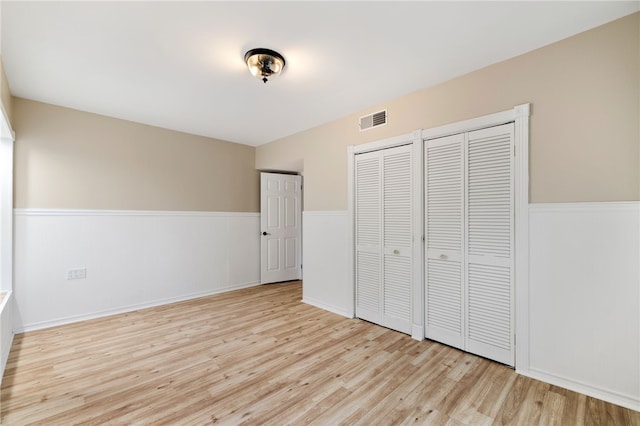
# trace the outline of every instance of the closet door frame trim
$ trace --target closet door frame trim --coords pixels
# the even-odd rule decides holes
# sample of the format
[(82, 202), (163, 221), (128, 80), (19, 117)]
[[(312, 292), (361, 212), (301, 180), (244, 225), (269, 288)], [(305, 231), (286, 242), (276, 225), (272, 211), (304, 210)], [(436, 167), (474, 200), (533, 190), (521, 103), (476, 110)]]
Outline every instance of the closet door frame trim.
[(529, 365), (529, 312), (528, 308), (529, 292), (529, 212), (528, 208), (529, 200), (529, 120), (531, 109), (531, 104), (528, 103), (516, 106), (512, 109), (500, 112), (428, 129), (422, 131), (423, 140), (432, 139), (462, 133), (513, 122), (514, 126), (515, 165), (514, 211), (515, 215), (514, 225), (515, 239), (514, 244), (515, 268), (514, 272), (515, 286), (515, 366), (518, 373), (528, 375)]
[(417, 130), (411, 133), (395, 137), (355, 146), (349, 146), (347, 150), (348, 158), (348, 245), (350, 249), (350, 255), (348, 259), (348, 270), (351, 281), (351, 294), (354, 316), (356, 311), (355, 246), (355, 155), (380, 150), (406, 145), (412, 145), (413, 187), (413, 215), (412, 276), (411, 337), (417, 340), (424, 340), (424, 328), (422, 324), (424, 292), (422, 283), (424, 282), (423, 269), (420, 264), (423, 257), (422, 250), (423, 227), (422, 184), (422, 130)]
[(417, 130), (409, 134), (364, 144), (347, 147), (348, 183), (348, 210), (349, 218), (347, 238), (351, 254), (348, 259), (348, 271), (351, 282), (353, 312), (355, 313), (355, 252), (354, 165), (356, 154), (409, 144), (413, 144), (414, 178), (414, 254), (412, 323), (412, 337), (417, 340), (423, 340), (425, 335), (424, 320), (424, 244), (423, 240), (424, 236), (423, 157), (423, 140), (467, 132), (493, 126), (514, 122), (515, 170), (515, 247), (515, 333), (517, 337), (515, 344), (515, 363), (517, 373), (528, 375), (529, 371), (529, 312), (528, 308), (529, 292), (529, 122), (531, 106), (528, 102), (508, 110), (428, 129)]

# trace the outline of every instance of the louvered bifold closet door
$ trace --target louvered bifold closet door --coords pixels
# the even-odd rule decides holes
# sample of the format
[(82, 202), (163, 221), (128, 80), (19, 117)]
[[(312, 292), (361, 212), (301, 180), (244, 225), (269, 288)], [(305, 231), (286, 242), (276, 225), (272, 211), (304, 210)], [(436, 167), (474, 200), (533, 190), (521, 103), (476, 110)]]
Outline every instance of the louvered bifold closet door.
[(514, 189), (513, 123), (467, 133), (467, 140), (467, 245), (467, 351), (514, 366), (513, 282), (514, 208)]
[(406, 333), (411, 333), (412, 255), (412, 246), (413, 238), (412, 231), (413, 187), (412, 146), (408, 145), (383, 150), (383, 281), (383, 318), (382, 325)]
[(426, 259), (425, 271), (426, 277), (426, 337), (459, 348), (464, 347), (464, 271), (463, 267), (464, 219), (464, 134), (425, 141), (425, 225)]
[(355, 257), (356, 271), (356, 317), (380, 324), (382, 320), (381, 302), (382, 294), (382, 266), (381, 262), (382, 246), (382, 172), (380, 151), (355, 155), (355, 228), (356, 250)]

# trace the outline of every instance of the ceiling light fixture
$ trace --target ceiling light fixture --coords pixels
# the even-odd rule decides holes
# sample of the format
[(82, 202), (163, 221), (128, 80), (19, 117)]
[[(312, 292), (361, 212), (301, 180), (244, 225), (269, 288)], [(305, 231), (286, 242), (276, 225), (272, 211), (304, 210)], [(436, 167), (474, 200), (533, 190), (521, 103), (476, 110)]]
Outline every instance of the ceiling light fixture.
[(263, 48), (258, 48), (247, 51), (244, 58), (249, 70), (254, 77), (261, 79), (265, 84), (269, 78), (275, 78), (281, 73), (285, 65), (285, 58), (280, 54), (272, 50)]

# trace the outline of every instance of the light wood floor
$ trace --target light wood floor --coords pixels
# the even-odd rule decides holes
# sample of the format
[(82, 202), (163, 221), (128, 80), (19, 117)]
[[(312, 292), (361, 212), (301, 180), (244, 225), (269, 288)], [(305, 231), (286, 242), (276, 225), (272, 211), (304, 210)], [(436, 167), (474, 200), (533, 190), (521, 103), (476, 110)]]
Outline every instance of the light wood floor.
[(99, 425), (313, 424), (318, 425), (349, 424), (373, 425), (402, 424), (480, 424), (640, 425), (639, 413), (521, 376), (505, 366), (429, 341), (419, 342), (399, 333), (359, 320), (351, 320), (301, 303), (301, 284), (297, 282), (256, 287), (135, 312), (17, 335), (2, 383), (2, 424)]

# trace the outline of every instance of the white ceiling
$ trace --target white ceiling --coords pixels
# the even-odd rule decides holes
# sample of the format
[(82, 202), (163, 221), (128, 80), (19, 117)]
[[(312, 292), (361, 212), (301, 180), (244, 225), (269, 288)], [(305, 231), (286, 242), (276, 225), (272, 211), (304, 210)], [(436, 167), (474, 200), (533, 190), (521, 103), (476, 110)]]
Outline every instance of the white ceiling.
[[(523, 53), (640, 10), (640, 1), (568, 2), (254, 2), (53, 2), (2, 1), (1, 53), (12, 95), (138, 122), (255, 146), (304, 130)], [(244, 51), (260, 46), (282, 52), (288, 62), (282, 77), (265, 84), (250, 75), (243, 61)]]

